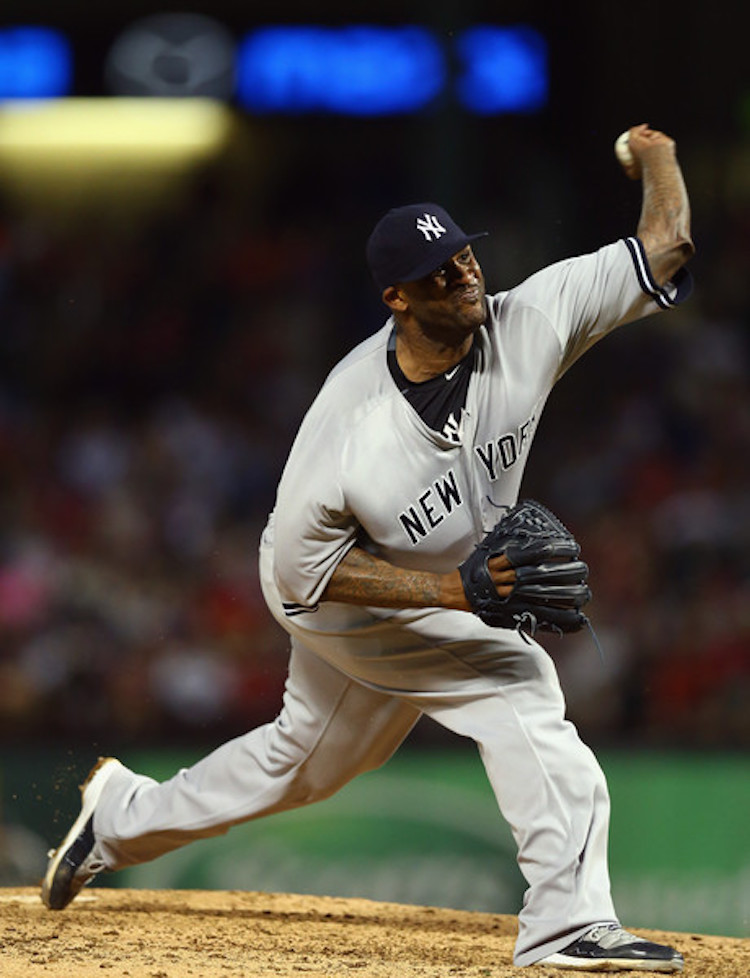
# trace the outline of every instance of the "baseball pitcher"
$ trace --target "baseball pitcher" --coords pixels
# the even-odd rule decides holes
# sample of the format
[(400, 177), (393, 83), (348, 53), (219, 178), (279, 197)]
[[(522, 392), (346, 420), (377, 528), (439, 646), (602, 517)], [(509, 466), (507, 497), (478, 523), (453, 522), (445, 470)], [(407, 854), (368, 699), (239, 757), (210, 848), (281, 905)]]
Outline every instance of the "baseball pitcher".
[(537, 629), (568, 632), (584, 625), (589, 573), (571, 534), (541, 503), (518, 499), (522, 477), (542, 411), (554, 384), (583, 353), (613, 329), (681, 302), (691, 287), (684, 265), (693, 253), (688, 201), (672, 138), (643, 124), (628, 131), (626, 175), (643, 183), (642, 211), (635, 234), (541, 270), (513, 289), (488, 294), (475, 247), (482, 234), (466, 234), (443, 208), (430, 202), (394, 208), (377, 223), (367, 243), (367, 262), (390, 315), (384, 325), (333, 368), (303, 421), (279, 483), (277, 501), (259, 546), (262, 587), (269, 609), (291, 639), (290, 674), (277, 720), (238, 737), (162, 784), (131, 771), (114, 758), (101, 759), (82, 789), (82, 810), (50, 860), (41, 895), (48, 908), (62, 910), (97, 873), (151, 860), (188, 842), (226, 832), (232, 825), (326, 798), (360, 773), (384, 764), (423, 714), (476, 743), (500, 810), (513, 831), (528, 888), (521, 908), (514, 962), (587, 970), (680, 971), (684, 961), (677, 950), (637, 938), (621, 927), (611, 898), (607, 856), (609, 799), (603, 771), (567, 719), (554, 663), (534, 637)]

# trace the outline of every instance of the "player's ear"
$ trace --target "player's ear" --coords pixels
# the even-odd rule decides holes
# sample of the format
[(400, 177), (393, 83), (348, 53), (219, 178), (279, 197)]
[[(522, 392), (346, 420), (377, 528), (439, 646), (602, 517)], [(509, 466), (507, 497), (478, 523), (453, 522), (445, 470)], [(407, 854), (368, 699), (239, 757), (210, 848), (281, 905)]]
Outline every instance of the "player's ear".
[(383, 302), (392, 310), (401, 312), (405, 311), (408, 305), (405, 295), (398, 287), (392, 285), (383, 290), (382, 295)]

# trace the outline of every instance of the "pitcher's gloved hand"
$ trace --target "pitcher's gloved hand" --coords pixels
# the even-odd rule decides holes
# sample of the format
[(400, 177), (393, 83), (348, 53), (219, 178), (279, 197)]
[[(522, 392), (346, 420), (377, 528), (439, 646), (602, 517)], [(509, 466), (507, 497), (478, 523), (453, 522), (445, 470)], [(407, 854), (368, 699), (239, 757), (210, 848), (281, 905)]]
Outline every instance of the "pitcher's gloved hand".
[[(509, 510), (459, 567), (464, 592), (474, 612), (488, 625), (516, 629), (534, 636), (536, 629), (560, 633), (577, 631), (589, 622), (580, 609), (592, 598), (588, 584), (588, 566), (579, 559), (580, 547), (571, 533), (546, 507), (533, 500), (522, 500)], [(515, 570), (515, 581), (509, 595), (501, 597), (490, 576), (487, 562), (492, 558), (503, 554)]]

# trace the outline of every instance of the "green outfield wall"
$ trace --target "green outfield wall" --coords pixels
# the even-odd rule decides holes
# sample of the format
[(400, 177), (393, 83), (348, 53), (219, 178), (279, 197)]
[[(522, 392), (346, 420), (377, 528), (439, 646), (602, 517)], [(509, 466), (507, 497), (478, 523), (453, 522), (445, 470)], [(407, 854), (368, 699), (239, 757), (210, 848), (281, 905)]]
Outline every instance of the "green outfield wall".
[[(381, 770), (362, 776), (331, 799), (305, 808), (234, 828), (228, 835), (193, 844), (152, 863), (102, 878), (107, 884), (132, 887), (240, 889), (337, 895), (515, 914), (520, 906), (524, 883), (516, 866), (512, 836), (500, 817), (478, 756), (468, 745), (465, 750), (435, 751), (404, 749)], [(741, 755), (633, 754), (611, 752), (601, 756), (612, 794), (611, 861), (614, 896), (622, 920), (628, 925), (737, 936), (750, 936), (750, 758)], [(77, 805), (75, 788), (88, 768), (92, 755), (49, 748), (43, 751), (1, 751), (3, 833), (0, 837), (0, 880), (4, 885), (33, 883), (44, 864), (44, 849), (63, 834)], [(196, 752), (149, 751), (121, 753), (122, 761), (161, 780), (202, 756)]]

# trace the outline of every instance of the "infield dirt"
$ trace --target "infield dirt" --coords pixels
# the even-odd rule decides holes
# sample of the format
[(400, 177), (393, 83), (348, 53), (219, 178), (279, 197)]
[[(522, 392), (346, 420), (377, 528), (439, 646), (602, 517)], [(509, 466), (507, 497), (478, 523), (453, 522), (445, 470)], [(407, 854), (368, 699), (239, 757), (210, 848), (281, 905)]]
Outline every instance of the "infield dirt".
[[(83, 893), (66, 911), (54, 913), (44, 909), (36, 889), (0, 889), (0, 974), (5, 978), (91, 978), (106, 975), (116, 978), (221, 978), (269, 976), (280, 978), (327, 978), (350, 975), (366, 978), (514, 978), (524, 975), (542, 978), (583, 975), (579, 972), (537, 967), (517, 970), (511, 963), (517, 921), (511, 916), (382, 903), (365, 900), (236, 891), (158, 891), (93, 888)], [(686, 957), (684, 978), (748, 978), (750, 974), (750, 939), (636, 930), (641, 935), (679, 947)]]

